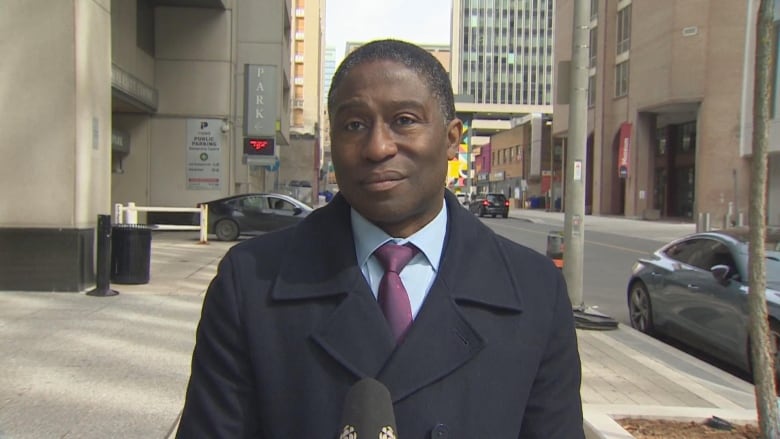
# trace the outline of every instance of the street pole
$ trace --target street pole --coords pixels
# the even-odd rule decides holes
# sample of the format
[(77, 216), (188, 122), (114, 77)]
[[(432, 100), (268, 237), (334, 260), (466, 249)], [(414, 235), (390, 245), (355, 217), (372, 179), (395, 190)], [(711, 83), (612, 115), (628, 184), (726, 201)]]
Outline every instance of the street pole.
[(564, 237), (565, 248), (563, 274), (566, 280), (570, 298), (573, 308), (584, 309), (583, 290), (584, 211), (585, 185), (587, 172), (586, 165), (588, 61), (589, 27), (589, 0), (574, 0), (570, 89), (569, 121), (568, 125), (569, 151), (567, 158), (566, 184), (567, 190), (565, 214)]

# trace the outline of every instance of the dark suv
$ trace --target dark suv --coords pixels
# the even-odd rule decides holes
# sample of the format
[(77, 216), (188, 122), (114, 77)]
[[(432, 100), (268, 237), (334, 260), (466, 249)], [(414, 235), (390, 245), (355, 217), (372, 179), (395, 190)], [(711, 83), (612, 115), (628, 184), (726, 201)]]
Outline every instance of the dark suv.
[(475, 213), (482, 217), (486, 215), (490, 215), (494, 218), (499, 215), (504, 218), (508, 218), (509, 202), (503, 194), (499, 193), (487, 193), (485, 194), (478, 194), (469, 204), (469, 208), (470, 212)]

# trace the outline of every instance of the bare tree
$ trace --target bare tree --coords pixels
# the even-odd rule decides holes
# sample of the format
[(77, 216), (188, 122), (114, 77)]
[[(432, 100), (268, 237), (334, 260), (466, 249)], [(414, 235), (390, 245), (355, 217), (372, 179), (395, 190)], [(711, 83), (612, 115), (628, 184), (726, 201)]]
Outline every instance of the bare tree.
[(766, 299), (766, 281), (765, 250), (764, 246), (766, 231), (766, 201), (768, 128), (771, 106), (771, 94), (772, 88), (770, 79), (775, 63), (774, 0), (761, 0), (758, 13), (758, 21), (756, 29), (756, 49), (753, 118), (753, 147), (750, 192), (749, 220), (750, 228), (749, 267), (749, 285), (748, 304), (750, 320), (751, 357), (752, 361), (759, 426), (762, 439), (776, 439), (780, 437), (778, 422), (778, 406), (775, 391), (775, 373), (774, 354), (776, 349), (775, 342), (770, 336)]

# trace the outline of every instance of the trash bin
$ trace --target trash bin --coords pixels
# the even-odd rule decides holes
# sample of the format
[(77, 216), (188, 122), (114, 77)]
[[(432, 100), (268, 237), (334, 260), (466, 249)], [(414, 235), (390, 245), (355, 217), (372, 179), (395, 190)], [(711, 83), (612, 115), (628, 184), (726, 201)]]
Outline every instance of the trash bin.
[(146, 225), (130, 224), (117, 224), (112, 227), (111, 244), (111, 281), (120, 284), (143, 284), (148, 283), (150, 278), (151, 234), (152, 228)]
[(562, 231), (549, 231), (547, 237), (547, 246), (546, 255), (553, 260), (558, 268), (562, 268), (563, 264), (564, 242), (564, 235)]

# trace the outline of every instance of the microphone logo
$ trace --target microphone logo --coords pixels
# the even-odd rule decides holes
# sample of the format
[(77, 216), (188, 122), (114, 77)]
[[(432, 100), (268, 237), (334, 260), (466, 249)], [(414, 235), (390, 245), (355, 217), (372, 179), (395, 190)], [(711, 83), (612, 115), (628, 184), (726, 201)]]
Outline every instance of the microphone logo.
[(339, 439), (357, 439), (357, 433), (355, 427), (351, 425), (345, 425), (340, 436), (339, 435)]
[(392, 427), (390, 426), (386, 426), (381, 429), (379, 436), (379, 439), (397, 439), (396, 435)]
[[(345, 425), (338, 439), (358, 439), (358, 436), (355, 427), (351, 425)], [(390, 426), (383, 426), (378, 436), (378, 439), (397, 439), (394, 429)]]

